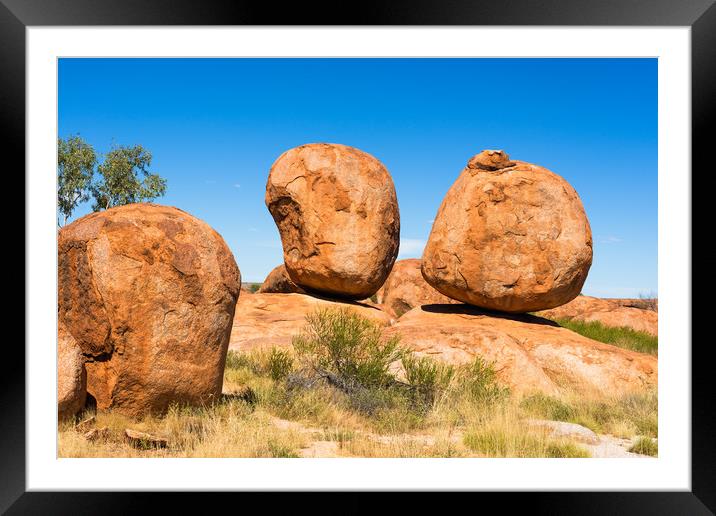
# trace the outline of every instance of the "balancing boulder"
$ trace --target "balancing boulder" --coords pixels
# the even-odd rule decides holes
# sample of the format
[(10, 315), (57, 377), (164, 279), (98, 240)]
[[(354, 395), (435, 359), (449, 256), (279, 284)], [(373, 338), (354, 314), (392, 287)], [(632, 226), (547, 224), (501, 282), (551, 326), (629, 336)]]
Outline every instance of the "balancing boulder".
[(383, 164), (371, 155), (354, 148), (342, 145), (321, 143), (304, 145), (287, 151), (279, 157), (273, 165), (268, 178), (265, 201), (278, 227), (282, 241), (285, 265), (289, 276), (294, 283), (308, 291), (352, 299), (366, 299), (379, 289), (387, 277), (398, 254), (400, 221), (396, 195), (392, 179)]
[(567, 303), (578, 295), (586, 279), (592, 260), (592, 237), (589, 223), (577, 193), (564, 179), (543, 167), (519, 161), (511, 161), (505, 152), (487, 150), (473, 157), (446, 195), (436, 217), (422, 260), (422, 272), (425, 280), (437, 290), (454, 299), (488, 309), (516, 313), (549, 309)]
[(87, 358), (87, 391), (96, 398), (98, 410), (111, 409), (132, 416), (164, 412), (171, 403), (198, 404), (210, 401), (221, 394), (224, 367), (234, 312), (240, 289), (240, 272), (229, 249), (220, 235), (205, 223), (176, 208), (144, 203), (127, 205), (88, 215), (63, 228), (58, 236), (59, 318)]

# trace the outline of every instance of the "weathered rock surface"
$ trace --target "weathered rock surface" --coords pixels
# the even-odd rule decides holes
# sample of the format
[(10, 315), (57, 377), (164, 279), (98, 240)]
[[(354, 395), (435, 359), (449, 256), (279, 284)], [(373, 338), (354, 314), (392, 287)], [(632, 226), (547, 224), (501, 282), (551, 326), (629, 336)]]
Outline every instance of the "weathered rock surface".
[(303, 289), (294, 283), (289, 276), (286, 270), (285, 265), (281, 264), (273, 269), (266, 278), (257, 293), (306, 293)]
[(446, 304), (458, 302), (440, 293), (427, 283), (421, 274), (421, 259), (405, 259), (396, 261), (386, 281), (376, 294), (377, 302), (382, 305), (384, 310), (396, 319), (414, 307), (426, 304)]
[(205, 223), (176, 208), (144, 203), (123, 206), (88, 215), (63, 228), (58, 238), (59, 318), (87, 357), (87, 390), (96, 398), (98, 410), (113, 409), (132, 416), (164, 412), (170, 403), (201, 403), (220, 395), (229, 336), (240, 285), (240, 273), (231, 253), (220, 235)]
[(282, 242), (286, 269), (292, 281), (306, 290), (353, 299), (364, 299), (374, 294), (386, 279), (398, 253), (400, 224), (397, 200), (392, 179), (382, 163), (372, 156), (357, 149), (343, 145), (319, 143), (299, 146), (284, 153), (273, 164), (268, 178), (265, 201), (278, 227)]
[(385, 332), (389, 335), (400, 333), (402, 343), (420, 354), (428, 355), (447, 362), (457, 364), (471, 362), (477, 355), (493, 363), (499, 380), (516, 392), (542, 391), (549, 394), (558, 392), (563, 387), (586, 393), (599, 392), (616, 393), (642, 389), (657, 383), (657, 362), (656, 357), (627, 350), (588, 339), (539, 317), (527, 315), (511, 316), (484, 311), (464, 305), (424, 305), (408, 312)]
[(143, 432), (132, 429), (125, 429), (125, 438), (128, 443), (133, 446), (141, 449), (154, 448), (166, 448), (168, 445), (168, 439), (156, 436)]
[(105, 426), (101, 428), (94, 428), (89, 430), (83, 434), (84, 438), (89, 441), (96, 441), (109, 438), (111, 434), (109, 427)]
[(58, 400), (58, 419), (67, 419), (75, 416), (83, 409), (86, 400), (87, 376), (84, 360), (79, 346), (71, 334), (67, 332), (61, 323), (58, 327), (58, 382), (57, 386)]
[(578, 296), (572, 301), (559, 307), (544, 311), (538, 312), (538, 316), (554, 319), (571, 319), (588, 322), (599, 322), (606, 326), (617, 327), (624, 327), (658, 336), (658, 312), (648, 309), (636, 308), (627, 304), (632, 300), (603, 299), (586, 296)]
[(422, 259), (422, 272), (427, 282), (446, 296), (484, 308), (515, 313), (548, 309), (566, 303), (578, 295), (586, 279), (592, 260), (592, 241), (591, 230), (581, 202), (576, 192), (563, 178), (544, 168), (521, 161), (511, 161), (503, 151), (484, 151), (472, 158), (446, 195), (436, 217)]
[(376, 308), (356, 302), (340, 302), (297, 293), (289, 294), (262, 294), (258, 293), (251, 296), (242, 297), (237, 304), (229, 348), (238, 351), (250, 351), (256, 349), (268, 349), (272, 347), (290, 347), (293, 336), (299, 334), (305, 323), (305, 316), (319, 308), (348, 308), (382, 325), (390, 325), (390, 317)]

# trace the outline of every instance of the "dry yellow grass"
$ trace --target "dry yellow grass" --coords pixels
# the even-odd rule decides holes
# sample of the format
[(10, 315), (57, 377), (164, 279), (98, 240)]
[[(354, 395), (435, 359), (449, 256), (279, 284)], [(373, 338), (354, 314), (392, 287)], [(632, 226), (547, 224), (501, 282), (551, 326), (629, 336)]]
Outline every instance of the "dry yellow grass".
[[(642, 435), (656, 437), (656, 394), (651, 392), (620, 397), (599, 395), (584, 398), (568, 393), (558, 399), (538, 394), (519, 399), (508, 398), (492, 403), (477, 403), (473, 400), (446, 396), (439, 399), (428, 413), (419, 413), (400, 403), (375, 414), (365, 414), (351, 408), (343, 393), (325, 385), (310, 389), (286, 390), (285, 382), (273, 380), (268, 374), (265, 365), (267, 355), (231, 355), (225, 375), (224, 396), (220, 402), (203, 408), (172, 408), (166, 416), (133, 420), (115, 413), (97, 413), (92, 428), (108, 428), (107, 435), (95, 441), (87, 441), (71, 421), (60, 424), (58, 438), (59, 457), (302, 457), (325, 456), (361, 457), (583, 457), (589, 454), (580, 444), (564, 439), (556, 439), (525, 424), (527, 418), (539, 418), (575, 422), (599, 432), (630, 438)], [(168, 439), (170, 445), (165, 449), (137, 449), (124, 440), (124, 431), (128, 427)]]

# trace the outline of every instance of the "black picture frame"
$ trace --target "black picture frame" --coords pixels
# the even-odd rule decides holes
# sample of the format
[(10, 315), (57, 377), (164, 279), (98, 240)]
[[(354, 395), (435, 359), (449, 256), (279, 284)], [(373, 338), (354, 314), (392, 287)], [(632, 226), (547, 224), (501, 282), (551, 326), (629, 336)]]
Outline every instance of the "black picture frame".
[[(461, 0), (446, 2), (427, 0), (342, 3), (342, 10), (335, 4), (306, 3), (280, 4), (225, 0), (0, 0), (0, 118), (6, 136), (0, 141), (3, 156), (13, 158), (14, 170), (25, 170), (25, 30), (28, 26), (199, 25), (422, 25), (690, 26), (692, 43), (692, 163), (691, 186), (698, 170), (708, 175), (707, 163), (713, 142), (708, 129), (716, 126), (716, 7), (713, 0), (670, 1), (666, 0), (514, 0), (501, 2)], [(501, 511), (525, 505), (531, 512), (556, 514), (713, 514), (716, 509), (716, 445), (711, 423), (715, 396), (709, 340), (692, 347), (692, 490), (688, 492), (577, 492), (490, 493), (470, 494), (499, 503)], [(267, 502), (252, 500), (256, 495), (204, 493), (200, 500), (183, 493), (129, 493), (25, 492), (25, 349), (7, 342), (0, 397), (0, 512), (15, 514), (125, 514), (151, 508), (149, 504), (160, 496), (164, 513), (178, 507), (184, 515), (197, 506), (204, 510), (230, 496), (241, 497), (247, 511), (255, 502), (261, 507)], [(339, 512), (364, 512), (374, 506), (355, 492), (341, 501)], [(416, 494), (407, 501), (400, 501), (403, 510), (424, 504), (422, 494)], [(706, 311), (701, 304), (691, 303), (697, 313)], [(451, 500), (453, 507), (463, 506), (466, 500)], [(270, 513), (279, 507), (274, 494)], [(692, 247), (707, 245), (695, 239)], [(293, 500), (292, 506), (302, 506), (301, 500)], [(320, 508), (309, 501), (306, 507)], [(213, 503), (207, 505), (207, 494)]]

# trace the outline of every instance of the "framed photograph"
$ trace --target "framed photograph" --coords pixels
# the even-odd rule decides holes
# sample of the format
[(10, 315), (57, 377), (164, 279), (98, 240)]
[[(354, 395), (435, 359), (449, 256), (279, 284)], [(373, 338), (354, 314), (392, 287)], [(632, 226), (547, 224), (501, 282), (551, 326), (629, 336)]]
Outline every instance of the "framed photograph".
[[(601, 3), (570, 1), (484, 3), (363, 4), (350, 16), (305, 6), (280, 9), (233, 2), (145, 2), (140, 4), (0, 0), (0, 81), (5, 153), (26, 171), (26, 350), (11, 349), (3, 397), (1, 510), (11, 514), (129, 512), (151, 492), (318, 491), (462, 491), (494, 496), (511, 508), (524, 503), (541, 513), (713, 514), (716, 455), (709, 425), (715, 388), (708, 380), (708, 346), (692, 346), (692, 171), (705, 166), (716, 76), (716, 9), (712, 1)], [(176, 507), (186, 512), (193, 502), (181, 497)]]

